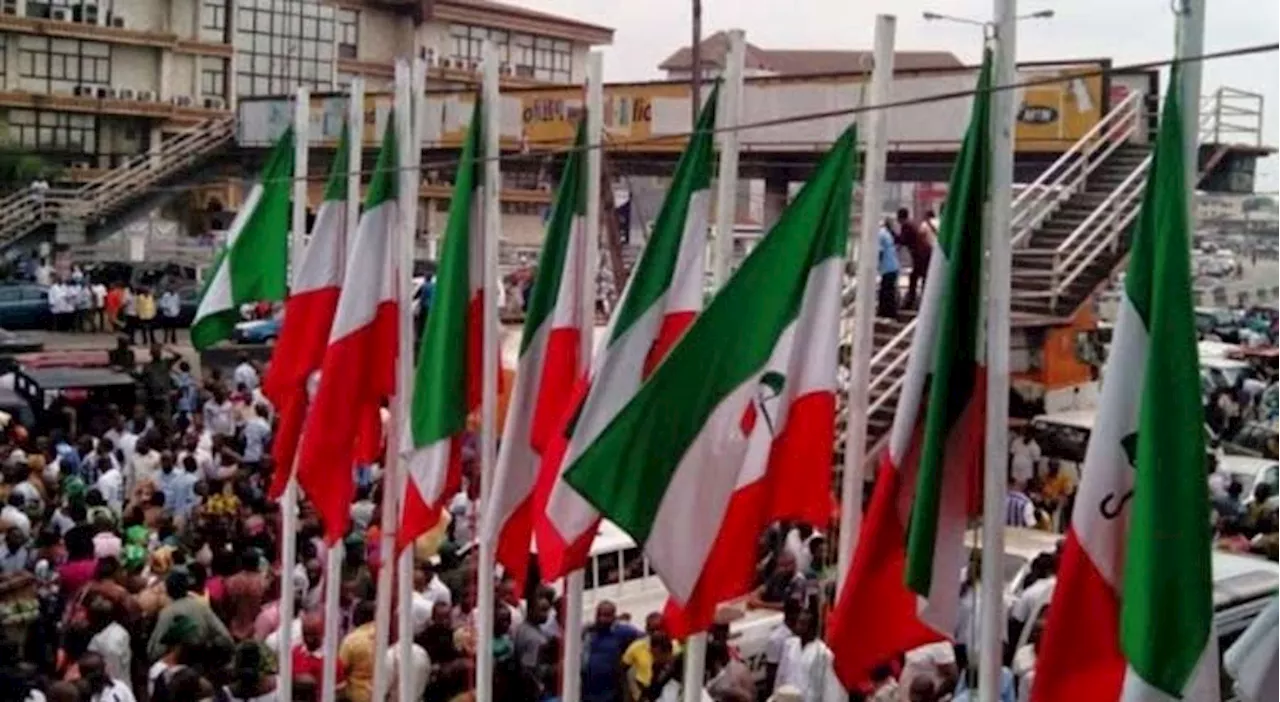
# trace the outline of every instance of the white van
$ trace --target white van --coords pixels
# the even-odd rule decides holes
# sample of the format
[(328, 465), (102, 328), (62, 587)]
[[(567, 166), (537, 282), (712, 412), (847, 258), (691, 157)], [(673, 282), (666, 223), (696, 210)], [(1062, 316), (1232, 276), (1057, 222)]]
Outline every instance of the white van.
[[(643, 627), (645, 617), (651, 612), (662, 612), (668, 598), (668, 592), (641, 549), (628, 535), (612, 522), (602, 520), (590, 550), (590, 558), (584, 573), (583, 615), (585, 623), (592, 621), (597, 603), (606, 600), (614, 602), (619, 615), (625, 615), (637, 629)], [(744, 596), (740, 600), (722, 603), (721, 608), (735, 608), (742, 614), (730, 623), (730, 640), (758, 678), (763, 678), (765, 648), (769, 635), (782, 621), (782, 614), (776, 611), (746, 609)]]
[[(1218, 652), (1220, 657), (1280, 592), (1280, 564), (1257, 556), (1237, 554), (1214, 550), (1211, 555), (1215, 633), (1218, 641)], [(1052, 553), (1063, 536), (1039, 530), (1007, 528), (1005, 532), (1004, 595), (1006, 612), (1011, 604), (1032, 560), (1041, 553)], [(1222, 701), (1235, 699), (1232, 682), (1224, 671), (1220, 682)], [(977, 548), (980, 543), (980, 530), (973, 530), (967, 537), (966, 542), (970, 548)], [(1014, 650), (1026, 644), (1033, 628), (1024, 627)], [(1029, 621), (1035, 621), (1040, 615), (1040, 607), (1030, 613)]]

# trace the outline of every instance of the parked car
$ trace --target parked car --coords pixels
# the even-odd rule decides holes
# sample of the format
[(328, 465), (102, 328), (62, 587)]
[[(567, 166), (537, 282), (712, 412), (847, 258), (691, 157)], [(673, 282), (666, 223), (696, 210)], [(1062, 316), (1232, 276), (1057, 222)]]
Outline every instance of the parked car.
[(1241, 485), (1246, 504), (1252, 502), (1254, 489), (1257, 483), (1265, 483), (1271, 485), (1273, 496), (1280, 487), (1280, 465), (1276, 461), (1245, 456), (1226, 455), (1219, 458), (1218, 471), (1226, 474)]
[(1222, 448), (1226, 454), (1249, 456), (1274, 460), (1280, 458), (1280, 430), (1271, 422), (1246, 422), (1235, 434), (1222, 442)]
[(51, 320), (51, 315), (48, 304), (48, 287), (26, 283), (12, 284), (0, 285), (0, 327), (7, 329), (49, 329)]
[(1194, 311), (1196, 328), (1198, 335), (1201, 339), (1234, 343), (1239, 343), (1239, 329), (1240, 319), (1228, 309), (1196, 307)]
[(44, 350), (44, 343), (27, 335), (19, 334), (0, 327), (0, 356), (5, 356), (18, 354), (38, 352)]
[(244, 344), (273, 344), (278, 337), (283, 323), (283, 309), (270, 317), (237, 323), (232, 334), (232, 340), (237, 343)]

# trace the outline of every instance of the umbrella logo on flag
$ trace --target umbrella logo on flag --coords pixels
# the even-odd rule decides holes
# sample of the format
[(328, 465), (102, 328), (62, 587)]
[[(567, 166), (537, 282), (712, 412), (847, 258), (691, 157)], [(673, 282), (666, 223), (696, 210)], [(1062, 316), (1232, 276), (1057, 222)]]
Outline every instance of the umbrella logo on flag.
[(758, 416), (762, 415), (771, 437), (775, 435), (774, 421), (777, 408), (782, 391), (785, 386), (785, 375), (776, 371), (767, 371), (761, 376), (755, 397), (745, 410), (740, 425), (743, 435), (750, 436), (755, 426)]
[[(1135, 491), (1131, 488), (1119, 496), (1113, 492), (1106, 495), (1102, 500), (1099, 506), (1100, 512), (1105, 519), (1112, 520), (1117, 519), (1123, 512), (1127, 504), (1132, 498)], [(1137, 433), (1129, 433), (1120, 442), (1130, 468), (1136, 470), (1137, 448)]]

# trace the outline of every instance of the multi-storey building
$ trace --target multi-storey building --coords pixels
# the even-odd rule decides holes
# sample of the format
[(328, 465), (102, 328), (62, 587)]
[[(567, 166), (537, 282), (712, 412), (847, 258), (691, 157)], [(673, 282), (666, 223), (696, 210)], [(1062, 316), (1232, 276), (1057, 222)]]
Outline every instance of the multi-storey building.
[(286, 93), (302, 84), (318, 91), (343, 90), (354, 76), (366, 77), (372, 90), (389, 85), (396, 56), (426, 56), (431, 64), (430, 86), (474, 83), (483, 39), (495, 40), (505, 60), (503, 79), (513, 85), (582, 82), (587, 50), (612, 41), (611, 29), (487, 0), (0, 0), (0, 137), (10, 146), (33, 150), (89, 173), (117, 165), (122, 159), (157, 148), (166, 135), (235, 109), (238, 98)]

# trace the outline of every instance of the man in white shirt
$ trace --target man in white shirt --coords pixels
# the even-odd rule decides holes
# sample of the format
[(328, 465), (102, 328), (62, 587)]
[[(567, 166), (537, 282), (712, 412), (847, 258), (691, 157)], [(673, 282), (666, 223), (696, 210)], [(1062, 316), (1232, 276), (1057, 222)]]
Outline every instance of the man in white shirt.
[(94, 487), (98, 490), (110, 508), (117, 514), (121, 514), (125, 500), (125, 481), (123, 473), (119, 465), (113, 461), (110, 468), (101, 474)]
[(131, 461), (131, 481), (128, 487), (130, 494), (135, 487), (145, 482), (155, 482), (156, 474), (160, 466), (161, 458), (160, 452), (151, 447), (150, 442), (147, 437), (141, 437), (136, 442)]
[(268, 411), (266, 407), (260, 405), (254, 407), (253, 416), (245, 424), (243, 431), (244, 448), (243, 462), (249, 466), (251, 470), (256, 470), (256, 466), (262, 461), (266, 447), (270, 440), (271, 434), (271, 427), (267, 419)]
[(774, 685), (786, 641), (795, 635), (796, 622), (801, 610), (800, 600), (790, 599), (784, 603), (783, 614), (783, 621), (775, 626), (770, 633), (765, 646), (765, 661), (766, 687), (770, 690), (774, 689)]
[(247, 355), (241, 354), (239, 358), (239, 363), (234, 370), (233, 375), (234, 382), (237, 386), (242, 385), (249, 390), (253, 390), (259, 386), (259, 378), (257, 370), (250, 361)]
[(453, 541), (460, 545), (468, 545), (474, 537), (476, 528), (478, 486), (474, 485), (475, 481), (466, 480), (466, 487), (454, 496), (449, 505), (449, 511), (452, 518), (453, 536)]
[(51, 316), (54, 331), (63, 331), (64, 318), (64, 312), (66, 293), (66, 289), (63, 285), (60, 280), (55, 278), (47, 291), (47, 302)]
[(87, 702), (137, 702), (129, 684), (122, 680), (114, 678), (107, 673), (103, 656), (96, 652), (90, 651), (81, 656), (78, 666), (81, 678), (88, 690), (89, 694)]
[(94, 330), (100, 332), (107, 331), (105, 315), (105, 303), (108, 291), (105, 285), (99, 280), (93, 283), (90, 287), (90, 292), (92, 297), (93, 321), (93, 326)]
[(817, 637), (813, 613), (803, 609), (796, 619), (795, 635), (787, 639), (783, 647), (774, 687), (775, 691), (787, 685), (794, 687), (800, 694), (803, 702), (846, 702), (848, 695), (836, 677), (833, 666), (833, 655), (826, 643)]
[(5, 505), (0, 511), (0, 523), (20, 530), (25, 538), (30, 538), (32, 525), (29, 517), (25, 512), (25, 499), (21, 494), (11, 493)]
[(428, 561), (420, 565), (414, 572), (414, 590), (412, 598), (412, 617), (415, 636), (421, 633), (430, 621), (435, 604), (440, 603), (452, 607), (452, 597), (448, 587), (444, 585), (435, 572), (433, 564)]
[[(421, 700), (425, 693), (431, 669), (431, 660), (423, 647), (414, 642), (412, 646), (412, 656), (410, 664), (410, 686), (411, 694), (410, 701)], [(386, 653), (386, 657), (389, 680), (397, 682), (399, 678), (400, 652), (400, 646), (398, 641), (390, 646)], [(392, 684), (388, 700), (392, 702), (399, 702), (399, 684)]]
[(235, 431), (234, 406), (222, 388), (214, 388), (212, 397), (203, 405), (204, 425), (212, 435), (232, 436)]
[(1050, 553), (1041, 553), (1032, 560), (1026, 580), (1032, 580), (1031, 584), (1025, 585), (1010, 607), (1008, 616), (1018, 624), (1018, 629), (1031, 625), (1041, 609), (1050, 602), (1056, 583), (1056, 558)]
[(1038, 444), (1031, 435), (1029, 430), (1014, 436), (1011, 445), (1011, 477), (1024, 487), (1035, 474), (1035, 467), (1041, 456), (1041, 450)]
[(53, 281), (54, 268), (46, 261), (42, 261), (35, 271), (35, 281), (38, 285), (49, 286)]
[(105, 675), (113, 680), (120, 681), (127, 688), (131, 690), (131, 639), (128, 631), (113, 618), (114, 607), (110, 601), (102, 597), (93, 597), (88, 604), (88, 616), (90, 629), (96, 632), (89, 642), (87, 650), (98, 654), (102, 657)]
[(959, 678), (959, 673), (952, 643), (948, 641), (942, 641), (920, 646), (907, 652), (904, 657), (904, 663), (899, 679), (900, 690), (909, 691), (917, 678), (924, 678), (931, 681), (940, 698), (942, 694), (948, 694), (954, 690)]

